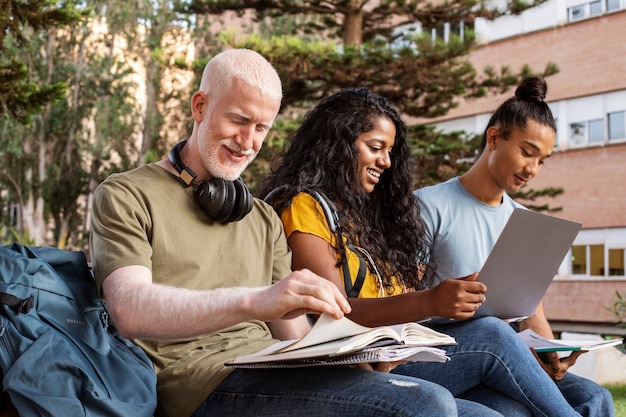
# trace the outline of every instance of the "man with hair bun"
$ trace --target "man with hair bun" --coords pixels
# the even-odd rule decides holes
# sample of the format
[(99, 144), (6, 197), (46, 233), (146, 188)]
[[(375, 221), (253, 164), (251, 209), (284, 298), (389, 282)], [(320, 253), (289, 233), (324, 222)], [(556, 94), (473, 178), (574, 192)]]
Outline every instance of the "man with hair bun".
[[(512, 199), (507, 193), (518, 191), (539, 172), (540, 168), (552, 155), (556, 133), (556, 126), (551, 110), (545, 102), (547, 84), (542, 77), (528, 77), (515, 90), (515, 96), (508, 99), (494, 112), (484, 132), (477, 160), (471, 168), (464, 174), (437, 185), (423, 188), (415, 191), (422, 204), (421, 214), (432, 240), (432, 256), (437, 265), (435, 285), (448, 277), (464, 276), (479, 271), (514, 209), (523, 206)], [(533, 352), (542, 367), (553, 379), (571, 406), (584, 417), (610, 417), (615, 415), (612, 397), (609, 391), (595, 382), (566, 372), (582, 352), (575, 352), (560, 361), (556, 353), (538, 355)], [(529, 328), (547, 338), (554, 337), (541, 303), (532, 316), (516, 324), (517, 330)], [(494, 403), (498, 397), (492, 390), (485, 388), (468, 394), (467, 398), (498, 408)]]

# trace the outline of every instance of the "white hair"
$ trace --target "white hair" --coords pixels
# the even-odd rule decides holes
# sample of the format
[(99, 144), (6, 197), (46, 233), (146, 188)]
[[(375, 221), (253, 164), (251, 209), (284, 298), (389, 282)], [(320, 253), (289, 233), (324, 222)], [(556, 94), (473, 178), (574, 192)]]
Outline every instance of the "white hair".
[(234, 78), (238, 78), (251, 86), (259, 89), (262, 95), (268, 96), (275, 99), (282, 99), (282, 86), (279, 75), (269, 61), (257, 52), (247, 49), (230, 49), (222, 52), (213, 57), (206, 65), (201, 79), (200, 90), (206, 93), (213, 89), (217, 89), (225, 85), (230, 85), (230, 81)]

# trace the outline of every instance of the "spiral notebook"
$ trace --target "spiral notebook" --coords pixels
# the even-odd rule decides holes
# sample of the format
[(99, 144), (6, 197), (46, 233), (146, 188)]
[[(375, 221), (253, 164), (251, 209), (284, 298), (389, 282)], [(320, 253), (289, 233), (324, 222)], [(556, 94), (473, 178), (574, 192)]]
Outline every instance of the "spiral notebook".
[(276, 359), (268, 357), (263, 358), (257, 357), (251, 358), (243, 357), (237, 358), (237, 361), (228, 363), (225, 365), (239, 368), (257, 369), (266, 368), (297, 368), (319, 366), (346, 365), (362, 363), (387, 362), (405, 361), (410, 362), (416, 361), (429, 362), (447, 362), (449, 359), (444, 350), (433, 347), (422, 347), (400, 346), (389, 346), (366, 348), (353, 352), (343, 354), (315, 357), (295, 359)]
[(438, 346), (456, 344), (455, 338), (412, 322), (395, 325), (369, 328), (353, 322), (346, 317), (336, 320), (323, 313), (313, 327), (303, 338), (279, 342), (259, 352), (249, 355), (241, 356), (225, 364), (229, 366), (244, 368), (285, 368), (378, 362), (409, 361), (427, 361), (444, 362), (448, 360), (444, 350), (434, 347)]

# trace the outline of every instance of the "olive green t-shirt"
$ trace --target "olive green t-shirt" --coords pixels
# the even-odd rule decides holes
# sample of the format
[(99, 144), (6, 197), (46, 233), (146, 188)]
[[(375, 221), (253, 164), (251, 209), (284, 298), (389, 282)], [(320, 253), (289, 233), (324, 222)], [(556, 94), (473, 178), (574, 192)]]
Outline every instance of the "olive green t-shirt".
[[(90, 254), (98, 289), (107, 275), (117, 268), (132, 265), (141, 265), (151, 269), (155, 283), (200, 290), (221, 288), (266, 286), (281, 279), (291, 272), (291, 256), (280, 220), (271, 207), (256, 198), (252, 211), (240, 221), (224, 224), (209, 219), (194, 201), (192, 187), (185, 188), (177, 178), (157, 165), (151, 164), (123, 173), (112, 175), (99, 185), (94, 194), (90, 243)], [(192, 414), (212, 391), (231, 371), (224, 363), (238, 356), (258, 351), (275, 342), (264, 322), (253, 321), (242, 323), (215, 333), (187, 340), (154, 341), (136, 340), (152, 359), (157, 374), (158, 416), (186, 417)]]

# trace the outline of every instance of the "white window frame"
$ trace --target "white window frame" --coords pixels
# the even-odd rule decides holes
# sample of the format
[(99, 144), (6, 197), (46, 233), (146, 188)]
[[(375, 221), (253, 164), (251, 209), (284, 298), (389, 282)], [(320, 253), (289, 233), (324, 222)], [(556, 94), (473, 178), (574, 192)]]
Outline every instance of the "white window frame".
[[(604, 4), (606, 12), (608, 13), (620, 10), (626, 8), (626, 0), (606, 0)], [(616, 3), (616, 7), (611, 8), (609, 3)]]
[[(607, 113), (607, 138), (609, 142), (624, 140), (626, 139), (626, 109), (621, 111), (615, 111)], [(622, 127), (621, 125), (622, 136), (616, 137), (611, 137), (611, 115), (616, 115), (620, 113), (622, 114)]]
[(578, 4), (580, 5), (573, 6), (568, 8), (568, 22), (573, 22), (581, 20), (587, 18), (589, 13), (588, 14), (589, 4)]
[[(609, 250), (622, 250), (626, 258), (626, 228), (606, 228), (604, 229), (589, 229), (581, 230), (572, 246), (584, 246), (586, 251), (586, 269), (585, 273), (579, 274), (574, 274), (572, 266), (572, 252), (570, 249), (567, 260), (562, 267), (571, 278), (586, 280), (624, 280), (625, 275), (610, 275), (609, 260)], [(604, 275), (590, 275), (590, 266), (591, 262), (590, 255), (590, 247), (596, 245), (603, 245), (603, 263)], [(625, 258), (622, 262), (626, 262)]]

